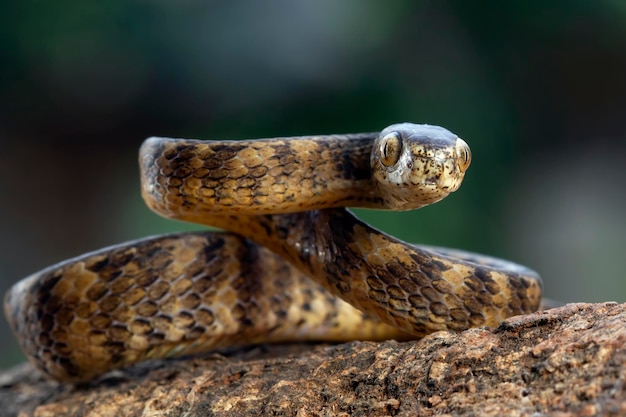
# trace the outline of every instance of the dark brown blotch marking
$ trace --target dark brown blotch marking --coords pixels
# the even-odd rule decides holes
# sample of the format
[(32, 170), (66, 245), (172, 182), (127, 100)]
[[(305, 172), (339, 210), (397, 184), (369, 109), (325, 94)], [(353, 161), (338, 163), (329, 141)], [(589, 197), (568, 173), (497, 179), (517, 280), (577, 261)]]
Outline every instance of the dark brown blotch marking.
[(484, 287), (483, 282), (476, 277), (474, 276), (468, 276), (464, 278), (464, 284), (468, 287), (473, 291), (478, 292), (478, 291), (483, 289)]
[(389, 262), (386, 264), (386, 268), (393, 277), (395, 277), (395, 278), (396, 283), (399, 279), (408, 275), (408, 272), (406, 268), (401, 263), (395, 262)]
[(482, 290), (484, 291), (479, 291), (475, 293), (474, 292), (474, 297), (477, 301), (485, 306), (488, 306), (493, 304), (493, 298), (491, 294), (487, 291)]
[(464, 304), (467, 310), (473, 315), (480, 315), (482, 318), (482, 313), (483, 305), (477, 300), (473, 298), (472, 299), (468, 299), (464, 300)]
[(444, 303), (440, 302), (435, 302), (430, 305), (430, 311), (434, 314), (440, 317), (448, 317), (449, 315), (449, 311), (447, 307)]
[(204, 162), (202, 167), (209, 171), (206, 172), (202, 171), (203, 177), (205, 177), (211, 172), (216, 169), (220, 168), (222, 165), (222, 161), (216, 158), (207, 158)]
[(430, 281), (434, 280), (443, 279), (442, 270), (440, 267), (440, 264), (436, 262), (430, 262), (420, 266), (420, 269), (422, 272)]
[(200, 326), (196, 325), (184, 334), (184, 340), (193, 340), (197, 339), (201, 337), (206, 333), (206, 329), (202, 326)]
[(137, 305), (136, 310), (135, 310), (139, 316), (144, 317), (150, 317), (155, 315), (159, 310), (158, 306), (155, 302), (150, 300), (146, 300)]
[[(250, 169), (249, 174), (250, 177), (255, 178), (259, 178), (267, 174), (268, 168), (264, 166), (259, 166), (254, 168)], [(261, 194), (264, 195), (268, 195), (266, 194)]]
[(232, 145), (218, 150), (215, 154), (215, 158), (224, 161), (234, 158), (237, 154), (240, 151), (245, 148), (244, 146), (240, 145)]
[(64, 326), (69, 326), (73, 320), (75, 315), (74, 314), (74, 309), (67, 306), (65, 306), (57, 311), (56, 316), (57, 325)]
[(389, 286), (397, 283), (397, 279), (396, 276), (385, 268), (377, 268), (376, 270), (376, 274), (379, 279), (384, 283)]
[(422, 287), (421, 290), (422, 295), (431, 302), (440, 302), (442, 299), (442, 294), (441, 294), (431, 287)]
[(408, 294), (417, 294), (419, 290), (419, 288), (412, 280), (408, 279), (400, 279), (398, 282), (399, 286)]
[(376, 290), (384, 290), (385, 286), (386, 286), (378, 277), (373, 275), (368, 275), (370, 276), (367, 276), (366, 280), (370, 288)]
[(454, 289), (452, 285), (447, 281), (443, 279), (437, 279), (432, 281), (432, 287), (440, 293), (442, 294), (446, 294), (453, 293)]
[(212, 325), (215, 321), (215, 314), (210, 310), (206, 308), (202, 308), (198, 310), (197, 310), (194, 315), (196, 321), (208, 327)]
[(91, 301), (95, 302), (101, 299), (108, 291), (108, 286), (101, 282), (96, 282), (88, 289), (86, 293), (86, 297)]
[(404, 299), (406, 298), (406, 294), (399, 286), (395, 285), (392, 285), (387, 288), (387, 292), (390, 297), (394, 299)]
[(96, 329), (103, 330), (110, 326), (112, 322), (112, 320), (108, 314), (100, 313), (91, 318), (90, 322), (93, 328)]
[(125, 325), (119, 324), (115, 324), (110, 327), (108, 332), (110, 337), (113, 342), (117, 342), (124, 343), (131, 337), (131, 332), (129, 332)]
[(44, 313), (50, 314), (54, 315), (63, 305), (63, 299), (60, 297), (55, 295), (51, 295), (45, 304), (43, 304), (43, 309)]
[(129, 327), (134, 334), (141, 335), (147, 335), (152, 331), (152, 327), (150, 321), (142, 318), (137, 318), (130, 323)]
[(388, 300), (388, 296), (387, 296), (386, 292), (377, 290), (371, 290), (368, 292), (370, 299), (380, 304), (386, 304)]

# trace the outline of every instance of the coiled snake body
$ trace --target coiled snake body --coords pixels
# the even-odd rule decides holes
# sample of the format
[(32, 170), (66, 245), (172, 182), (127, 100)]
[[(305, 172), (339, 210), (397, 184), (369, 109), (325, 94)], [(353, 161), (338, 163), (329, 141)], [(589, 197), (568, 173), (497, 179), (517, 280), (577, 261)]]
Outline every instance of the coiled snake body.
[(461, 139), (441, 127), (398, 123), (378, 133), (243, 141), (212, 142), (150, 138), (140, 148), (142, 194), (149, 207), (164, 216), (223, 228), (229, 232), (199, 232), (157, 236), (106, 248), (54, 265), (17, 283), (6, 295), (5, 312), (27, 356), (44, 373), (60, 381), (82, 381), (141, 360), (176, 355), (234, 345), (279, 341), (417, 338), (441, 329), (457, 331), (476, 326), (493, 326), (509, 316), (537, 311), (541, 300), (541, 280), (532, 270), (506, 261), (455, 250), (414, 246), (400, 241), (366, 225), (342, 207), (351, 206), (401, 210), (414, 209), (438, 201), (459, 187), (470, 161), (469, 148)]

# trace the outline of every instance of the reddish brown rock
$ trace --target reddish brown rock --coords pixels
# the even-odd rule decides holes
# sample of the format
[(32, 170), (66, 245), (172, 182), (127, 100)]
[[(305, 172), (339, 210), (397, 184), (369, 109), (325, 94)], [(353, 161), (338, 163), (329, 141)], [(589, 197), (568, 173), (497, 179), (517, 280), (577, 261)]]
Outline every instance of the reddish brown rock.
[(626, 415), (626, 305), (606, 304), (574, 304), (555, 309), (510, 319), (495, 329), (475, 329), (456, 334), (439, 332), (418, 341), (403, 343), (391, 341), (382, 343), (358, 342), (329, 346), (300, 345), (256, 347), (220, 355), (151, 362), (113, 373), (80, 388), (46, 381), (29, 365), (22, 365), (0, 375), (0, 416), (199, 416), (222, 415), (338, 416), (445, 415), (519, 416), (544, 415)]

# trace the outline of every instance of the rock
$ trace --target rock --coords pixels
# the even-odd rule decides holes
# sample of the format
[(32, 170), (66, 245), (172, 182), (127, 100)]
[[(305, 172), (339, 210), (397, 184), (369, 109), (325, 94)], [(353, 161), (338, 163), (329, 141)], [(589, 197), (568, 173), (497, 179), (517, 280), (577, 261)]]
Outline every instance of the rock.
[(471, 329), (458, 334), (439, 332), (418, 341), (406, 342), (353, 342), (336, 345), (287, 345), (261, 346), (199, 357), (154, 361), (111, 373), (82, 386), (64, 385), (45, 380), (29, 365), (25, 364), (0, 374), (0, 416), (207, 416), (218, 415), (241, 416), (260, 415), (305, 416), (477, 415), (486, 416), (519, 415), (626, 415), (626, 304), (604, 303), (600, 304), (573, 304), (529, 315), (513, 317), (494, 329)]

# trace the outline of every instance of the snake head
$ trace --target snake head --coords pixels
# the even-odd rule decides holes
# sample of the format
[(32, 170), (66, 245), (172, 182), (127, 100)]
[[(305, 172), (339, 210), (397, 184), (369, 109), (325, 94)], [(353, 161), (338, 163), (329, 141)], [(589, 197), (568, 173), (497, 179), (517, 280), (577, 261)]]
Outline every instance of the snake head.
[(373, 146), (371, 156), (372, 177), (376, 188), (384, 200), (387, 209), (406, 210), (414, 209), (437, 202), (460, 187), (465, 173), (471, 162), (471, 153), (467, 143), (448, 130), (437, 126), (403, 123), (389, 126), (380, 133)]

